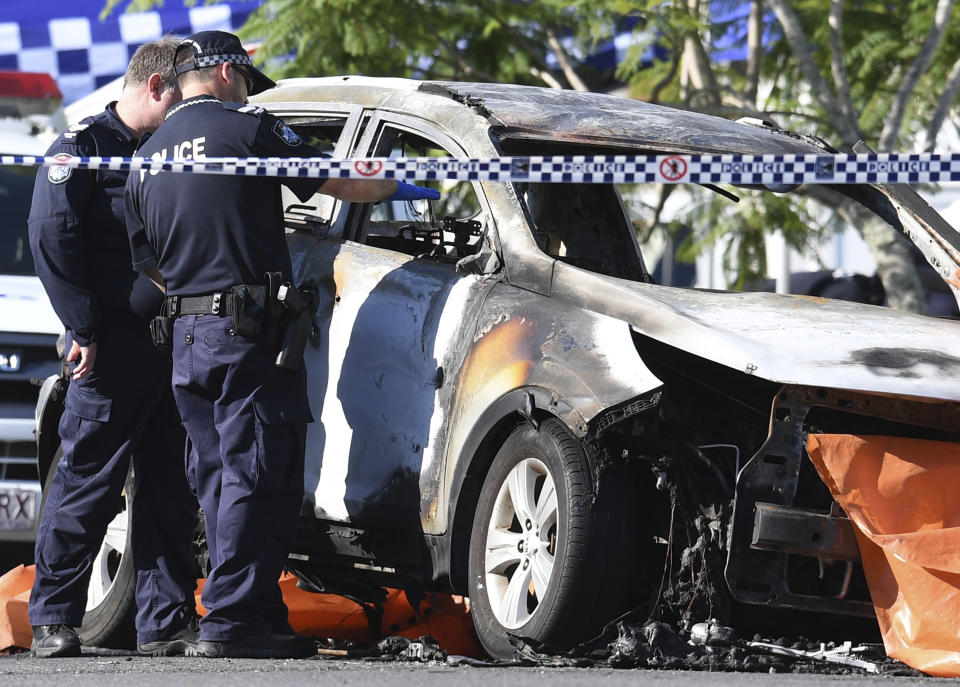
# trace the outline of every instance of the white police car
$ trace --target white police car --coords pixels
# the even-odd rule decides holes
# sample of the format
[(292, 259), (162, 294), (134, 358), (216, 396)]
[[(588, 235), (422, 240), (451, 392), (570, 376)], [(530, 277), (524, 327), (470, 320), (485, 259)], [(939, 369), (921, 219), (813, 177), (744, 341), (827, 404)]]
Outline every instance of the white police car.
[[(33, 542), (42, 500), (36, 461), (37, 452), (34, 431), (34, 413), (40, 382), (60, 368), (56, 344), (62, 328), (36, 275), (27, 235), (27, 222), (36, 170), (31, 168), (0, 166), (0, 206), (4, 210), (0, 225), (0, 549), (8, 542)], [(59, 109), (59, 92), (48, 74), (0, 73), (0, 153), (42, 155), (56, 135), (56, 122), (49, 117)], [(0, 561), (10, 563), (30, 555), (17, 546), (17, 553), (5, 557), (0, 550)]]

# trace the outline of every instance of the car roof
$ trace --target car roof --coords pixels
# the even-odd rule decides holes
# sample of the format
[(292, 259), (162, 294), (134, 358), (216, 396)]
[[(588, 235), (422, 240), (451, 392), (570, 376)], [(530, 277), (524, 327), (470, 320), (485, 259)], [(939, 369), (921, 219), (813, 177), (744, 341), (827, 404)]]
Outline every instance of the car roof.
[(607, 94), (506, 84), (445, 82), (422, 82), (420, 91), (448, 96), (484, 112), (502, 132), (500, 137), (590, 143), (659, 150), (667, 152), (713, 154), (790, 154), (822, 153), (824, 149), (798, 137), (759, 126), (752, 126), (714, 116), (672, 108)]
[(500, 139), (543, 140), (670, 153), (709, 154), (798, 154), (821, 153), (829, 147), (811, 138), (776, 130), (768, 126), (752, 126), (710, 115), (667, 107), (607, 94), (508, 84), (409, 80), (410, 79), (349, 76), (285, 79), (277, 87), (254, 98), (254, 102), (319, 99), (356, 102), (367, 106), (405, 109), (415, 102), (410, 96), (440, 96), (454, 107), (458, 104), (484, 117)]

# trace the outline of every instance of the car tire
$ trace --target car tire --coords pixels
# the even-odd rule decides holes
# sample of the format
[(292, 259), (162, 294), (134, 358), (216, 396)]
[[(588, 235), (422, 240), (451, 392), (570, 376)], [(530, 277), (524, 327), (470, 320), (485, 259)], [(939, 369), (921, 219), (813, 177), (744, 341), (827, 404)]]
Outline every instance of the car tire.
[[(93, 561), (85, 614), (78, 633), (84, 645), (120, 649), (134, 648), (136, 640), (135, 623), (136, 608), (135, 591), (135, 576), (131, 551), (131, 529), (129, 520), (131, 516), (134, 493), (134, 476), (132, 464), (126, 478), (122, 500), (117, 503), (118, 512), (108, 525), (106, 535)], [(45, 480), (43, 492), (45, 499), (62, 456), (62, 449), (58, 447)]]
[(482, 645), (494, 658), (511, 658), (516, 651), (507, 634), (524, 639), (537, 648), (561, 651), (592, 637), (611, 619), (630, 607), (639, 554), (637, 502), (630, 479), (601, 477), (599, 483), (581, 444), (559, 420), (551, 418), (540, 423), (538, 429), (527, 423), (517, 427), (502, 444), (486, 475), (474, 518), (469, 549), (469, 593), (475, 627)]

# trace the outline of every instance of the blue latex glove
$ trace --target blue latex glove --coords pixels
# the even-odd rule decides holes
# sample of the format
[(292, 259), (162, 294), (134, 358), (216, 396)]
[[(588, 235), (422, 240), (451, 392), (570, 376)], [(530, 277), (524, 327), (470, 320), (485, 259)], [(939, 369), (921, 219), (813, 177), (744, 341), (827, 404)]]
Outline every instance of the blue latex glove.
[(440, 198), (440, 192), (434, 189), (421, 187), (405, 183), (397, 180), (397, 188), (394, 194), (386, 199), (388, 201), (404, 201), (424, 199), (436, 200)]

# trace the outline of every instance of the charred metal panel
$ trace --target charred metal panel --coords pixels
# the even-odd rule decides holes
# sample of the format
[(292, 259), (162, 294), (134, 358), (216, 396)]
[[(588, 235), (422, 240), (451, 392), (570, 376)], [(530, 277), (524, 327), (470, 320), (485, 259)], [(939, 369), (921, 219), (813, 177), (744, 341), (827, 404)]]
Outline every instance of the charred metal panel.
[(453, 380), (467, 352), (479, 306), (491, 282), (476, 276), (455, 273), (452, 267), (358, 244), (292, 236), (289, 241), (298, 280), (317, 282), (321, 295), (317, 318), (320, 335), (318, 348), (308, 347), (305, 355), (311, 407), (317, 421), (308, 426), (305, 486), (307, 508), (317, 517), (367, 528), (384, 528), (431, 533), (444, 531), (446, 511), (436, 507), (442, 495), (442, 461), (448, 424), (447, 413), (454, 388)]
[(767, 503), (755, 503), (753, 535), (750, 546), (755, 549), (786, 552), (819, 557), (831, 560), (859, 561), (859, 549), (850, 519), (808, 509), (783, 507)]
[(806, 420), (812, 408), (823, 408), (900, 424), (925, 428), (929, 432), (957, 432), (960, 428), (960, 408), (956, 403), (930, 402), (805, 387), (786, 387), (774, 398), (768, 439), (752, 458), (742, 467), (737, 477), (736, 494), (725, 575), (732, 595), (739, 600), (748, 603), (872, 616), (875, 611), (870, 603), (839, 598), (827, 598), (793, 593), (788, 584), (788, 547), (782, 545), (777, 551), (772, 546), (756, 547), (757, 527), (757, 507), (788, 509), (797, 506), (798, 481), (805, 454), (803, 445)]
[(541, 294), (549, 294), (556, 260), (539, 250), (512, 184), (485, 182), (482, 184), (487, 199), (494, 211), (498, 237), (503, 253), (502, 259), (508, 282), (514, 286)]
[(951, 226), (910, 187), (903, 185), (883, 185), (880, 189), (890, 197), (902, 223), (901, 229), (904, 234), (923, 254), (929, 263), (948, 286), (956, 301), (960, 304), (960, 234)]
[(960, 399), (960, 323), (895, 311), (887, 308), (819, 298), (762, 293), (711, 292), (637, 283), (598, 275), (557, 262), (551, 292), (557, 298), (629, 322), (637, 332), (706, 359), (770, 381), (927, 398)]
[[(588, 423), (605, 409), (632, 399), (660, 386), (661, 382), (642, 363), (633, 344), (629, 328), (625, 323), (501, 283), (493, 289), (483, 306), (469, 353), (458, 378), (450, 418), (452, 428), (449, 440), (447, 478), (449, 484), (457, 470), (457, 462), (472, 459), (466, 452), (468, 435), (488, 408), (508, 393), (527, 388), (536, 388), (539, 396), (550, 397), (547, 406), (539, 409), (558, 415), (578, 436), (586, 435)], [(519, 404), (515, 411), (524, 412)]]

